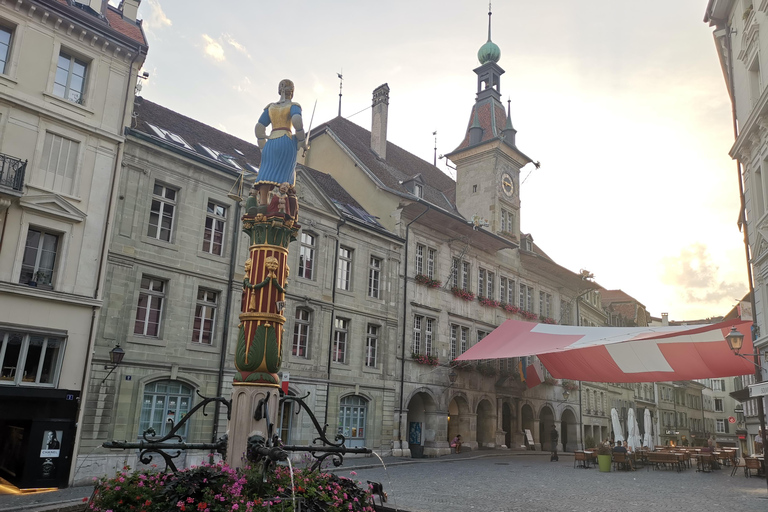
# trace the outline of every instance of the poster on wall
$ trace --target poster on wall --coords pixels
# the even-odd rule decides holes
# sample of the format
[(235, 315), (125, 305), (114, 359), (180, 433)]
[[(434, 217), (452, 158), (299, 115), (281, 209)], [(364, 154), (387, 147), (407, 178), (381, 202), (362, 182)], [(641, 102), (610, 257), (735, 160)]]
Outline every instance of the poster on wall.
[(419, 445), (421, 444), (421, 422), (410, 422), (409, 429), (409, 443)]
[(48, 430), (44, 432), (40, 455), (41, 458), (58, 458), (60, 455), (61, 442), (63, 431), (59, 430)]

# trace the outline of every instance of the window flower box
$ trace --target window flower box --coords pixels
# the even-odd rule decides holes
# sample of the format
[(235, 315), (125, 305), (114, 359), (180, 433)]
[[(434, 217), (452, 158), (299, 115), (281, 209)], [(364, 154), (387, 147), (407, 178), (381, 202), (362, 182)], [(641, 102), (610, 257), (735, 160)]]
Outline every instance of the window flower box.
[(433, 279), (423, 274), (417, 274), (414, 279), (417, 283), (421, 284), (430, 288), (437, 288), (442, 286), (442, 281)]
[(477, 372), (484, 376), (489, 377), (494, 377), (498, 375), (498, 371), (496, 367), (491, 365), (487, 363), (477, 363), (476, 368)]
[(464, 289), (456, 287), (453, 287), (451, 290), (454, 296), (455, 296), (467, 301), (474, 301), (475, 297), (474, 293)]
[(500, 305), (499, 301), (481, 296), (476, 297), (478, 300), (483, 306), (496, 308)]
[(461, 371), (474, 371), (473, 364), (467, 361), (458, 361), (454, 359), (450, 361), (449, 366), (454, 369)]
[(535, 313), (529, 311), (523, 310), (522, 310), (518, 313), (522, 316), (527, 320), (537, 320), (539, 316)]
[(511, 313), (520, 313), (521, 310), (517, 306), (503, 302), (502, 301), (499, 305), (500, 309), (501, 308), (505, 311)]
[(559, 384), (558, 380), (554, 378), (551, 376), (546, 376), (543, 381), (543, 384), (551, 386), (554, 386)]
[(416, 363), (425, 365), (434, 366), (438, 366), (439, 362), (438, 357), (430, 355), (412, 353), (411, 357)]
[(578, 390), (579, 388), (578, 384), (576, 382), (569, 380), (564, 380), (561, 382), (561, 386), (566, 390), (570, 392)]
[(548, 317), (540, 316), (539, 319), (540, 322), (546, 324), (556, 324), (556, 320), (552, 318)]

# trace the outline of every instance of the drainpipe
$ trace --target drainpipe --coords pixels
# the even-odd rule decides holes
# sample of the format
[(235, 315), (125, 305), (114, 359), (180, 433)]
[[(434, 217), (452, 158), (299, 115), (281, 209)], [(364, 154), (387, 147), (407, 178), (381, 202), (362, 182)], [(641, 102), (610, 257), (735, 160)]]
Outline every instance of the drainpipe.
[[(235, 202), (235, 209), (233, 217), (232, 244), (229, 266), (229, 274), (227, 284), (225, 319), (222, 336), (216, 396), (221, 398), (223, 390), (224, 369), (226, 362), (228, 340), (231, 321), (231, 314), (233, 294), (232, 289), (237, 259), (239, 226), (238, 220), (240, 216), (240, 202)], [(212, 437), (212, 442), (216, 443), (218, 436), (218, 429), (220, 417), (220, 405), (217, 401), (214, 411), (214, 415)]]
[[(113, 172), (111, 178), (109, 197), (100, 254), (96, 285), (93, 298), (98, 299), (101, 292), (104, 270), (108, 254), (109, 235), (111, 234), (113, 208), (116, 202), (117, 187), (119, 179), (121, 164), (124, 152), (124, 142), (118, 142)], [(100, 316), (101, 306), (92, 306), (92, 317), (90, 322), (88, 338), (88, 348), (86, 354), (86, 361), (83, 368), (81, 388), (81, 392), (78, 402), (77, 427), (83, 425), (84, 411), (84, 406), (87, 395), (88, 384), (86, 380), (89, 376), (95, 349), (96, 328)], [(129, 66), (129, 75), (126, 88), (122, 114), (119, 120), (120, 126), (124, 128), (124, 122), (127, 112), (131, 89), (134, 65), (139, 57), (147, 54), (139, 46)], [(71, 467), (76, 469), (77, 457), (83, 432), (79, 432), (75, 440)], [(70, 470), (69, 484), (72, 485), (76, 476), (76, 471)], [(123, 128), (121, 135), (125, 136)]]
[(336, 284), (338, 268), (338, 262), (340, 247), (340, 229), (347, 221), (342, 217), (337, 224), (336, 239), (335, 256), (333, 262), (333, 279), (332, 284), (331, 316), (329, 330), (329, 342), (327, 368), (326, 399), (325, 400), (324, 425), (327, 426), (328, 418), (328, 413), (330, 397), (331, 367), (333, 351), (333, 343), (335, 315)]
[(405, 261), (403, 275), (403, 311), (402, 320), (403, 326), (401, 342), (401, 365), (400, 388), (398, 419), (398, 441), (402, 450), (402, 417), (404, 385), (405, 350), (406, 328), (407, 293), (408, 281), (409, 244), (409, 233), (410, 225), (419, 219), (431, 209), (431, 205), (427, 204), (425, 210), (410, 222), (406, 225), (405, 248)]

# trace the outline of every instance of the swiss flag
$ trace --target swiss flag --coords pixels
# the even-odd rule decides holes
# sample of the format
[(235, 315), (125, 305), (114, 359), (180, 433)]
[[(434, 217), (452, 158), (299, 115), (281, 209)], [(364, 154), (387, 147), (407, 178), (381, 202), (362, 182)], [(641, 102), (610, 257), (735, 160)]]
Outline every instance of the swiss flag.
[(281, 379), (281, 388), (284, 394), (286, 395), (288, 394), (289, 386), (290, 373), (288, 372), (282, 372)]
[(531, 364), (526, 368), (526, 384), (529, 389), (534, 387), (542, 383), (542, 379), (537, 365)]

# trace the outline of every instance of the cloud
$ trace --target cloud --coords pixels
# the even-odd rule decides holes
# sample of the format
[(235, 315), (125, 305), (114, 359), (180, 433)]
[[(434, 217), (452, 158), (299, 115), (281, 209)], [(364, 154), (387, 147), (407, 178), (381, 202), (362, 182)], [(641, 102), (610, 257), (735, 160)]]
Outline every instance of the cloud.
[(251, 92), (251, 83), (250, 79), (246, 76), (237, 83), (231, 87), (238, 92)]
[(203, 34), (202, 37), (204, 39), (205, 43), (204, 51), (207, 55), (220, 62), (225, 60), (226, 58), (224, 53), (224, 49), (221, 44), (206, 34)]
[(252, 59), (250, 54), (244, 46), (238, 42), (228, 34), (223, 34), (221, 39), (222, 39), (228, 44), (244, 55), (249, 59)]
[(145, 28), (154, 29), (158, 29), (172, 26), (172, 22), (165, 14), (158, 0), (148, 0), (146, 3), (150, 9), (149, 16), (143, 20), (144, 26)]
[(700, 243), (696, 243), (682, 248), (679, 255), (675, 257), (667, 257), (662, 259), (662, 279), (664, 283), (675, 287), (679, 295), (688, 303), (703, 304), (716, 304), (722, 302), (731, 303), (743, 295), (745, 291), (742, 283), (720, 281), (720, 269), (714, 262), (706, 246)]

